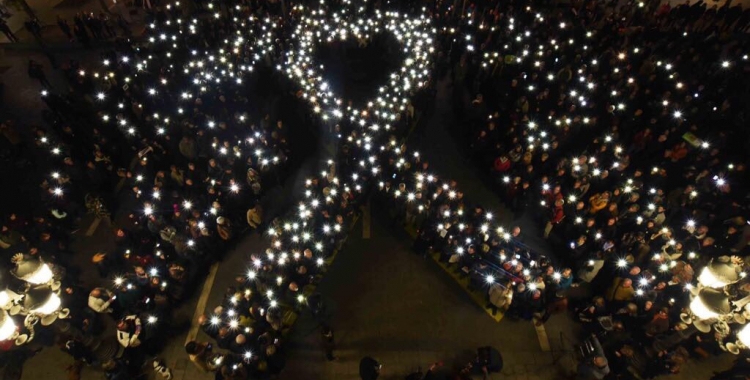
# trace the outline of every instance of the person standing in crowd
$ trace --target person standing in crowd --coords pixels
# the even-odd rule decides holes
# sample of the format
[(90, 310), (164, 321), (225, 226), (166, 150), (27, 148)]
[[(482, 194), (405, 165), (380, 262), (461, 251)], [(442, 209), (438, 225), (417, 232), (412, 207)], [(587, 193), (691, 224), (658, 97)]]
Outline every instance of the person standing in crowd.
[(112, 292), (107, 289), (101, 288), (95, 288), (90, 292), (88, 300), (88, 306), (93, 310), (98, 313), (112, 313), (113, 311), (111, 304), (115, 301), (116, 297)]
[(129, 315), (117, 322), (117, 338), (121, 345), (126, 348), (133, 347), (137, 347), (141, 345), (140, 337), (142, 329), (140, 318), (135, 315)]
[(497, 314), (498, 310), (505, 311), (511, 304), (513, 297), (513, 288), (512, 283), (509, 282), (505, 284), (494, 283), (489, 286), (488, 293), (489, 303), (484, 307), (491, 309), (493, 316)]
[(256, 203), (252, 208), (248, 209), (246, 216), (247, 222), (251, 229), (254, 230), (260, 226), (262, 222), (262, 210), (260, 204)]
[(67, 20), (58, 15), (57, 18), (57, 24), (60, 29), (67, 37), (69, 41), (73, 41), (74, 37), (71, 29), (69, 24)]
[(52, 88), (51, 83), (47, 79), (44, 70), (43, 66), (39, 63), (35, 61), (30, 59), (28, 65), (28, 74), (30, 78), (36, 79), (46, 88)]
[(599, 341), (595, 336), (590, 337), (594, 350), (594, 351), (591, 357), (582, 361), (578, 366), (578, 369), (576, 377), (577, 380), (602, 380), (611, 372), (603, 349)]
[(361, 380), (377, 380), (380, 375), (382, 366), (378, 361), (373, 358), (368, 356), (361, 359), (359, 366), (359, 374)]
[(553, 209), (552, 207), (551, 212), (551, 216), (549, 220), (546, 224), (544, 231), (544, 239), (548, 238), (554, 227), (562, 222), (565, 217), (563, 206), (565, 200), (559, 199), (554, 201)]
[(212, 350), (212, 345), (207, 343), (199, 343), (195, 341), (190, 341), (185, 345), (185, 349), (189, 357), (190, 361), (199, 369), (203, 372), (207, 372), (212, 371), (213, 366), (210, 362), (213, 353)]
[(334, 355), (335, 344), (334, 337), (334, 333), (332, 329), (327, 325), (323, 325), (321, 328), (321, 335), (322, 345), (325, 352), (326, 359), (329, 361), (333, 361), (338, 359)]

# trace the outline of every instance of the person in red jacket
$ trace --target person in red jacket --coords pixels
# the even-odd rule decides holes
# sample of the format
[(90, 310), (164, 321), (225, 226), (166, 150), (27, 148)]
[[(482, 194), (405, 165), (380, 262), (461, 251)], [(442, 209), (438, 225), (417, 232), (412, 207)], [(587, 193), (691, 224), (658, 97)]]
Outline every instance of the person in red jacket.
[(505, 155), (502, 155), (495, 159), (495, 160), (493, 164), (494, 171), (498, 174), (502, 174), (508, 171), (511, 167), (511, 162), (509, 158)]
[(551, 215), (550, 219), (547, 223), (544, 230), (544, 239), (548, 238), (551, 232), (555, 225), (559, 224), (563, 220), (565, 216), (563, 207), (564, 201), (561, 199), (556, 199), (553, 207), (551, 210)]

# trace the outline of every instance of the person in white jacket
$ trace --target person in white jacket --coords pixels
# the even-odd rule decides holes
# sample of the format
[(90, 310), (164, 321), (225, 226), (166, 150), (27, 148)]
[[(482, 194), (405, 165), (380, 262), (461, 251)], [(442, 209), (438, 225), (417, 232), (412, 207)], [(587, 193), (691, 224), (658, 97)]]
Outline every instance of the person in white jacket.
[(106, 289), (102, 288), (94, 288), (90, 293), (88, 299), (88, 306), (92, 309), (98, 313), (112, 313), (111, 303), (115, 300), (116, 296), (110, 291)]
[(509, 280), (506, 284), (494, 283), (489, 287), (488, 294), (488, 299), (489, 301), (486, 307), (492, 310), (492, 315), (495, 316), (499, 310), (505, 311), (511, 304), (513, 296), (513, 288), (512, 284)]
[(137, 347), (141, 343), (139, 339), (142, 327), (140, 318), (135, 315), (129, 315), (117, 322), (117, 338), (120, 344), (124, 347)]

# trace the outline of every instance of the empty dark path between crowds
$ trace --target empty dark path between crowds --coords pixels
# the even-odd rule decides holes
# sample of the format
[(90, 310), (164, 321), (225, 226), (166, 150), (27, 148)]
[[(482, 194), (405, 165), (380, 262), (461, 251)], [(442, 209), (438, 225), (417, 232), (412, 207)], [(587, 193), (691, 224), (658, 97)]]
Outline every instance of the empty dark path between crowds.
[[(364, 355), (371, 355), (383, 363), (382, 379), (402, 379), (420, 366), (425, 370), (432, 362), (443, 360), (448, 368), (462, 365), (470, 358), (472, 350), (481, 345), (493, 345), (501, 349), (507, 364), (504, 373), (512, 378), (550, 378), (554, 371), (551, 353), (541, 352), (533, 323), (505, 320), (497, 324), (440, 268), (430, 259), (425, 259), (410, 252), (411, 240), (378, 205), (373, 204), (371, 239), (363, 239), (361, 221), (355, 225), (344, 249), (338, 256), (318, 288), (329, 308), (330, 322), (336, 333), (338, 361), (327, 363), (321, 346), (319, 331), (308, 312), (297, 321), (285, 371), (281, 375), (280, 379), (358, 379), (358, 362)], [(498, 199), (480, 179), (461, 153), (448, 128), (457, 121), (451, 107), (450, 90), (446, 80), (439, 82), (435, 106), (410, 139), (409, 145), (417, 145), (436, 173), (443, 178), (457, 180), (470, 202), (479, 202), (500, 213), (504, 221), (510, 222), (510, 216), (503, 212)]]
[(393, 230), (387, 214), (373, 209), (372, 239), (362, 239), (361, 222), (356, 225), (345, 248), (339, 255), (318, 288), (328, 305), (331, 316), (331, 323), (337, 333), (337, 362), (327, 363), (320, 345), (319, 332), (308, 313), (297, 321), (286, 368), (281, 374), (280, 379), (356, 379), (359, 360), (366, 355), (371, 355), (383, 363), (382, 379), (402, 379), (421, 365), (424, 369), (432, 362), (443, 360), (448, 367), (462, 363), (470, 357), (472, 349), (481, 345), (509, 346), (515, 349), (503, 351), (506, 361), (523, 367), (524, 372), (531, 371), (538, 361), (545, 364), (550, 356), (539, 350), (533, 324), (509, 321), (497, 324), (477, 305), (432, 261), (413, 254), (410, 250), (410, 242)]

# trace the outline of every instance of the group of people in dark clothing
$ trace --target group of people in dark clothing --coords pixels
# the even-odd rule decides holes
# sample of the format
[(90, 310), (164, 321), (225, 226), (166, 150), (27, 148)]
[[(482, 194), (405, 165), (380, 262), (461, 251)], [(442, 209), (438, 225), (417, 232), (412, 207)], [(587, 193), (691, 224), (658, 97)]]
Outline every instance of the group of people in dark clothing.
[[(3, 252), (24, 254), (24, 260), (39, 260), (52, 267), (56, 278), (63, 283), (60, 294), (64, 306), (71, 310), (68, 320), (75, 328), (74, 332), (56, 336), (61, 348), (81, 363), (102, 366), (110, 379), (134, 378), (145, 358), (156, 356), (170, 331), (171, 310), (189, 295), (208, 267), (233, 246), (241, 232), (258, 230), (268, 224), (260, 201), (266, 192), (284, 180), (289, 153), (287, 125), (263, 112), (274, 99), (260, 99), (252, 93), (254, 82), (232, 78), (232, 87), (222, 83), (209, 91), (193, 84), (194, 77), (172, 67), (171, 57), (187, 64), (195, 46), (207, 46), (206, 58), (218, 51), (223, 41), (210, 37), (223, 33), (233, 23), (231, 15), (265, 14), (264, 7), (235, 9), (220, 20), (200, 11), (192, 28), (201, 25), (201, 35), (182, 34), (177, 49), (167, 44), (120, 45), (101, 53), (101, 62), (84, 63), (71, 61), (64, 69), (71, 91), (59, 92), (45, 78), (42, 65), (30, 60), (29, 73), (44, 85), (40, 95), (51, 111), (44, 114), (49, 126), (33, 126), (33, 144), (16, 143), (13, 155), (35, 167), (34, 176), (38, 178), (40, 201), (20, 209), (3, 222), (2, 243)], [(94, 253), (90, 261), (99, 273), (100, 284), (88, 293), (80, 287), (79, 270), (70, 245), (86, 212), (101, 220), (100, 225), (113, 230), (111, 249)], [(161, 32), (179, 33), (182, 10), (169, 6), (149, 12), (150, 23), (160, 25)], [(91, 337), (117, 341), (122, 348), (113, 352), (89, 344)], [(156, 360), (153, 367), (167, 379), (172, 373), (162, 361)], [(6, 137), (18, 128), (10, 120), (2, 125)], [(273, 329), (269, 325), (256, 325), (256, 338)], [(319, 266), (313, 258), (310, 274)], [(250, 294), (243, 294), (243, 301), (254, 299)], [(242, 63), (242, 58), (232, 57), (233, 62)], [(9, 285), (27, 286), (21, 282)]]
[[(650, 377), (677, 372), (689, 357), (703, 358), (721, 353), (734, 334), (702, 333), (681, 318), (689, 308), (699, 272), (712, 260), (728, 260), (741, 264), (744, 279), (734, 286), (738, 299), (750, 294), (745, 278), (750, 233), (747, 204), (747, 132), (745, 128), (748, 60), (746, 31), (749, 13), (738, 5), (718, 7), (700, 1), (672, 6), (655, 2), (575, 2), (572, 7), (549, 10), (518, 4), (469, 8), (461, 26), (443, 31), (444, 46), (453, 45), (450, 67), (456, 87), (456, 107), (466, 118), (460, 132), (478, 166), (486, 170), (516, 221), (531, 213), (551, 252), (548, 266), (537, 254), (527, 258), (491, 249), (475, 264), (467, 265), (461, 255), (457, 263), (470, 274), (508, 279), (513, 296), (489, 288), (489, 297), (502, 302), (513, 299), (507, 313), (542, 324), (552, 315), (569, 310), (584, 324), (585, 337), (592, 332), (599, 334), (603, 348), (597, 371), (584, 371), (580, 378), (603, 378), (610, 366), (617, 378)], [(747, 367), (743, 356), (734, 369), (716, 375), (716, 379), (730, 378)], [(463, 234), (449, 230), (447, 243), (457, 238), (462, 247)], [(464, 91), (473, 94), (470, 102), (463, 101)], [(478, 243), (469, 249), (485, 251), (483, 244)], [(588, 360), (583, 367), (598, 367)]]
[[(552, 253), (545, 254), (524, 244), (518, 227), (494, 234), (485, 208), (465, 203), (455, 184), (425, 186), (408, 174), (380, 187), (395, 217), (419, 228), (415, 250), (440, 252), (440, 259), (470, 279), (469, 290), (486, 293), (488, 308), (541, 325), (554, 314), (569, 312), (583, 324), (584, 340), (595, 332), (595, 348), (579, 368), (580, 379), (653, 377), (677, 372), (690, 357), (701, 359), (724, 352), (736, 334), (703, 333), (683, 320), (699, 273), (711, 259), (740, 263), (745, 279), (750, 227), (747, 222), (747, 133), (744, 129), (747, 61), (746, 11), (737, 6), (707, 9), (704, 2), (671, 7), (656, 3), (578, 2), (571, 8), (551, 9), (524, 4), (492, 4), (467, 7), (461, 20), (449, 10), (444, 11), (445, 26), (440, 39), (448, 59), (438, 63), (437, 72), (452, 74), (456, 110), (466, 118), (456, 133), (462, 136), (478, 167), (486, 170), (517, 222), (531, 213)], [(732, 369), (716, 374), (716, 379), (742, 377), (748, 366), (743, 354)], [(750, 286), (743, 280), (732, 288), (740, 299), (750, 294)], [(416, 202), (398, 198), (417, 183)], [(433, 210), (415, 220), (418, 210)], [(464, 93), (473, 93), (473, 99), (464, 102)]]
[[(419, 112), (429, 107), (435, 86), (431, 78), (402, 94), (406, 101), (387, 132), (365, 131), (359, 126), (381, 120), (377, 112), (360, 112), (356, 118), (322, 122), (335, 142), (337, 157), (321, 175), (305, 181), (304, 197), (285, 218), (264, 218), (259, 202), (267, 185), (281, 180), (289, 152), (287, 126), (259, 113), (247, 94), (256, 64), (283, 67), (286, 49), (296, 46), (285, 38), (304, 14), (297, 7), (284, 14), (253, 1), (239, 1), (236, 7), (200, 5), (196, 18), (187, 17), (177, 5), (154, 9), (145, 41), (139, 45), (119, 44), (95, 66), (72, 62), (65, 71), (72, 89), (68, 95), (45, 89), (43, 99), (50, 106), (50, 128), (35, 128), (34, 164), (45, 169), (41, 183), (42, 200), (27, 223), (21, 214), (12, 214), (0, 236), (4, 249), (52, 264), (65, 283), (63, 301), (86, 306), (71, 308), (73, 325), (95, 334), (101, 313), (115, 315), (118, 340), (128, 355), (106, 363), (111, 379), (127, 377), (131, 366), (159, 350), (153, 338), (208, 263), (220, 258), (246, 229), (260, 230), (272, 240), (269, 249), (249, 255), (250, 268), (226, 292), (221, 304), (198, 320), (202, 330), (217, 343), (190, 341), (184, 348), (197, 367), (225, 379), (268, 378), (284, 369), (284, 338), (291, 319), (303, 309), (322, 316), (322, 302), (309, 294), (324, 272), (326, 260), (344, 244), (349, 227), (371, 187), (395, 220), (418, 230), (414, 248), (418, 253), (439, 252), (439, 259), (469, 280), (471, 290), (485, 294), (491, 312), (544, 324), (554, 314), (570, 312), (581, 322), (586, 340), (594, 333), (593, 356), (580, 364), (579, 379), (650, 377), (677, 372), (687, 359), (718, 354), (729, 337), (700, 332), (682, 321), (698, 272), (713, 258), (748, 255), (746, 146), (745, 115), (747, 44), (743, 34), (750, 20), (737, 6), (710, 10), (702, 3), (666, 8), (657, 3), (578, 2), (569, 7), (493, 1), (461, 8), (439, 1), (424, 8), (437, 27), (435, 59), (425, 68), (437, 77), (452, 76), (456, 109), (465, 119), (459, 130), (478, 167), (488, 172), (516, 221), (531, 213), (551, 251), (543, 253), (525, 242), (520, 227), (499, 227), (496, 213), (466, 201), (456, 182), (440, 177), (420, 154), (409, 151), (402, 140)], [(123, 217), (114, 229), (116, 249), (97, 253), (92, 260), (107, 283), (82, 299), (71, 272), (68, 238), (86, 209), (98, 208)], [(333, 330), (321, 316), (322, 335), (327, 360), (334, 360)], [(85, 363), (96, 361), (96, 353), (67, 348)], [(750, 295), (750, 286), (744, 279), (736, 291)], [(714, 378), (720, 380), (741, 372), (733, 369)], [(76, 339), (65, 339), (65, 347), (81, 347)], [(318, 106), (302, 89), (296, 96)], [(167, 378), (170, 371), (157, 361), (154, 365)], [(422, 4), (406, 2), (400, 6), (407, 10)], [(110, 31), (99, 22), (102, 39)], [(347, 6), (333, 1), (326, 9)]]
[(94, 12), (87, 13), (81, 12), (74, 16), (72, 23), (66, 19), (58, 15), (57, 20), (57, 24), (60, 30), (65, 34), (69, 41), (76, 41), (87, 47), (90, 46), (92, 39), (96, 41), (107, 40), (117, 38), (119, 29), (119, 35), (123, 37), (130, 37), (132, 32), (130, 23), (120, 13), (112, 15), (101, 11), (98, 15)]

